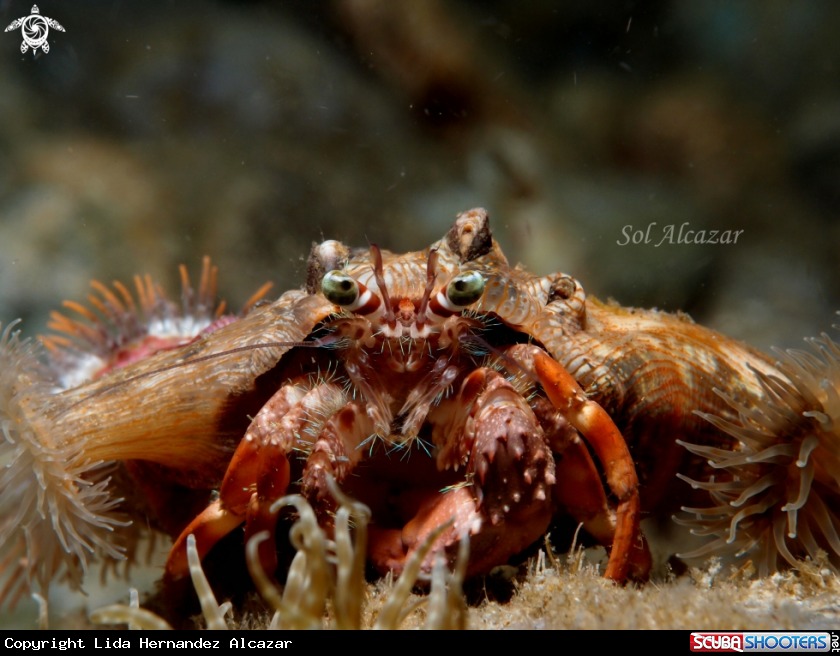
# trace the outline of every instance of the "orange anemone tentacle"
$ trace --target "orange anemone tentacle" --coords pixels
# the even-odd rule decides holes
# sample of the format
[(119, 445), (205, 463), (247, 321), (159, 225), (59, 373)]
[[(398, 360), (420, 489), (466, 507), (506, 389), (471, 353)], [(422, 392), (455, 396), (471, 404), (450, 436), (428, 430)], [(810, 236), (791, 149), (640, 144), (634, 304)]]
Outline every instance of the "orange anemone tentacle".
[(108, 305), (121, 314), (126, 312), (126, 309), (117, 296), (107, 288), (108, 287), (96, 280), (91, 280), (91, 286), (104, 297)]
[(274, 283), (270, 281), (267, 281), (244, 303), (240, 314), (244, 315), (251, 307), (264, 298), (267, 293), (274, 287)]
[(119, 291), (125, 302), (128, 313), (135, 315), (137, 314), (137, 308), (132, 295), (122, 282), (118, 281), (113, 281), (113, 286)]

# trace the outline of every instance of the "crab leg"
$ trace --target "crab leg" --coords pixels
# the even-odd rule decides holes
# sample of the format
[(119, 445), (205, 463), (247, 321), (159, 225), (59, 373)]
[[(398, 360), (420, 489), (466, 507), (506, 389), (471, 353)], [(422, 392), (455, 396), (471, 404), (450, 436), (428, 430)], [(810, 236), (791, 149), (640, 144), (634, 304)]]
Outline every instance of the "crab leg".
[(615, 521), (611, 514), (607, 497), (602, 484), (600, 475), (583, 441), (579, 436), (575, 436), (562, 450), (551, 446), (556, 455), (560, 455), (556, 464), (557, 482), (551, 491), (556, 501), (577, 521), (582, 523), (586, 531), (602, 544), (612, 544), (615, 530)]
[(325, 504), (329, 506), (328, 513), (332, 517), (337, 509), (334, 498), (329, 489), (328, 478), (333, 477), (337, 483), (342, 483), (363, 456), (365, 450), (359, 447), (375, 432), (375, 422), (370, 416), (364, 403), (350, 402), (332, 415), (324, 423), (307, 459), (302, 478), (303, 493), (314, 507), (320, 506)]
[(572, 376), (558, 363), (542, 350), (534, 346), (518, 345), (509, 349), (509, 354), (534, 372), (538, 376), (549, 399), (592, 446), (605, 471), (609, 487), (618, 500), (615, 524), (615, 531), (605, 577), (620, 582), (625, 580), (633, 564), (644, 560), (643, 556), (634, 555), (634, 550), (645, 548), (639, 525), (640, 505), (637, 477), (634, 464), (622, 435), (608, 414), (596, 402), (589, 400)]
[(168, 579), (175, 580), (187, 575), (186, 541), (190, 533), (195, 534), (198, 554), (202, 559), (220, 539), (245, 522), (245, 542), (258, 533), (268, 530), (269, 538), (260, 542), (259, 555), (264, 571), (273, 574), (277, 567), (274, 533), (278, 512), (270, 510), (275, 501), (285, 495), (290, 482), (289, 453), (296, 449), (309, 453), (303, 475), (303, 490), (314, 502), (328, 503), (327, 474), (341, 482), (362, 456), (359, 446), (375, 429), (364, 404), (348, 402), (342, 387), (332, 382), (321, 383), (307, 392), (294, 381), (282, 387), (258, 413), (235, 452), (224, 478), (218, 500), (210, 505), (183, 530), (170, 553), (166, 568)]
[(189, 571), (186, 548), (187, 537), (191, 534), (195, 535), (199, 556), (202, 560), (210, 550), (218, 541), (237, 527), (244, 521), (244, 517), (226, 510), (222, 506), (221, 502), (217, 500), (209, 505), (204, 511), (191, 522), (174, 543), (166, 562), (164, 579), (167, 584), (181, 579), (187, 575)]
[(261, 451), (259, 459), (259, 469), (256, 481), (256, 490), (251, 495), (247, 508), (244, 542), (246, 545), (253, 536), (267, 530), (270, 537), (259, 544), (258, 553), (263, 569), (272, 577), (277, 568), (277, 560), (274, 535), (279, 508), (272, 512), (271, 508), (277, 500), (284, 496), (290, 482), (290, 466), (285, 450), (276, 438), (272, 438)]
[[(290, 383), (282, 387), (257, 414), (235, 452), (223, 479), (218, 500), (212, 503), (183, 530), (173, 546), (166, 563), (166, 578), (175, 581), (189, 574), (186, 552), (186, 539), (191, 534), (195, 534), (198, 554), (202, 559), (219, 540), (246, 521), (246, 535), (274, 526), (273, 521), (277, 517), (268, 510), (274, 501), (284, 495), (289, 482), (289, 465), (287, 456), (297, 441), (298, 424), (305, 420), (307, 397), (324, 395), (323, 385), (307, 393), (296, 384)], [(266, 571), (273, 572), (276, 568), (273, 539), (265, 542), (260, 552)]]
[[(557, 483), (552, 490), (554, 498), (576, 520), (582, 523), (585, 530), (602, 545), (613, 545), (616, 531), (616, 514), (611, 509), (601, 481), (600, 475), (585, 444), (579, 437), (575, 437), (562, 452), (562, 456), (557, 462)], [(650, 553), (644, 537), (639, 533), (638, 542), (633, 546), (628, 574), (636, 580), (646, 580), (652, 565)]]

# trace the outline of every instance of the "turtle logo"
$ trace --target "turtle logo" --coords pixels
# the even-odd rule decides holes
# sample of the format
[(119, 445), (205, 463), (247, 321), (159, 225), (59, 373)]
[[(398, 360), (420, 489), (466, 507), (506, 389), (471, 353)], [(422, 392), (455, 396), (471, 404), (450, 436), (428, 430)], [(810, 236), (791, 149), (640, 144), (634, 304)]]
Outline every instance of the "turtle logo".
[(66, 30), (55, 20), (41, 15), (37, 5), (33, 5), (30, 15), (19, 18), (12, 22), (4, 31), (7, 32), (14, 30), (20, 27), (22, 30), (23, 41), (21, 45), (21, 52), (25, 54), (30, 46), (34, 54), (40, 46), (45, 54), (49, 52), (49, 46), (47, 39), (50, 27), (62, 32)]

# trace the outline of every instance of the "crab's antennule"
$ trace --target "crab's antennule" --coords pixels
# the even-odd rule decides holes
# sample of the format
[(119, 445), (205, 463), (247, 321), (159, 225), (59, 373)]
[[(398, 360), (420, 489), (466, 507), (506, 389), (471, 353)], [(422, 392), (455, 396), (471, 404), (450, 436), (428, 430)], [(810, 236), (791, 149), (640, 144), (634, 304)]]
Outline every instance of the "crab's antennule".
[(438, 253), (437, 249), (432, 249), (429, 254), (427, 265), (427, 281), (424, 292), (417, 315), (417, 321), (418, 327), (422, 327), (425, 323), (427, 316), (427, 306), (433, 290), (436, 279), (436, 268), (438, 257)]
[(385, 309), (384, 311), (383, 318), (386, 322), (393, 325), (396, 321), (396, 319), (384, 279), (383, 262), (381, 252), (377, 244), (371, 242), (370, 250), (374, 260), (374, 274)]

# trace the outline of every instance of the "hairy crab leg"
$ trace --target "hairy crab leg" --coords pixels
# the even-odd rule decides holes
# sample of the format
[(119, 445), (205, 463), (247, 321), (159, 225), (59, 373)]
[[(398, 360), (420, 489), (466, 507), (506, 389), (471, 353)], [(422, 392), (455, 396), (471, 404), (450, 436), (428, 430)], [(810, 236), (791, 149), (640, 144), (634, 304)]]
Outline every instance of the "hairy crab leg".
[[(173, 546), (166, 564), (166, 575), (169, 580), (178, 580), (189, 573), (185, 542), (190, 534), (195, 534), (198, 553), (202, 559), (218, 541), (247, 520), (254, 525), (248, 532), (253, 534), (271, 520), (264, 516), (274, 500), (283, 496), (289, 481), (289, 466), (286, 454), (292, 449), (296, 440), (294, 432), (289, 436), (289, 426), (283, 426), (283, 421), (289, 419), (294, 410), (300, 408), (307, 395), (294, 380), (280, 389), (257, 414), (237, 448), (225, 473), (218, 500), (212, 503), (183, 530)], [(270, 562), (273, 557), (273, 542), (261, 550)], [(315, 394), (321, 388), (317, 388), (308, 394)]]
[(303, 473), (303, 490), (310, 503), (316, 507), (326, 503), (333, 514), (338, 508), (330, 491), (328, 481), (331, 476), (338, 484), (343, 481), (361, 459), (365, 450), (359, 447), (369, 437), (375, 433), (375, 424), (367, 410), (366, 403), (350, 402), (329, 417), (320, 431), (309, 455)]
[(616, 527), (605, 577), (620, 582), (625, 581), (633, 564), (643, 562), (644, 556), (633, 555), (635, 550), (646, 549), (639, 526), (640, 516), (640, 502), (635, 467), (624, 439), (612, 420), (600, 405), (588, 399), (579, 385), (565, 369), (540, 348), (534, 346), (518, 345), (509, 349), (509, 355), (530, 366), (540, 380), (547, 395), (552, 402), (592, 446), (604, 468), (610, 490), (617, 496)]
[(195, 532), (198, 552), (202, 559), (220, 539), (245, 522), (245, 542), (258, 533), (268, 531), (269, 538), (260, 542), (259, 555), (264, 570), (273, 574), (277, 567), (274, 531), (279, 509), (273, 510), (274, 502), (285, 494), (290, 482), (289, 453), (296, 449), (308, 453), (303, 475), (303, 490), (312, 502), (327, 503), (328, 494), (327, 475), (342, 482), (364, 453), (358, 447), (375, 429), (364, 404), (349, 402), (341, 386), (333, 382), (321, 382), (306, 393), (300, 381), (294, 381), (282, 387), (258, 413), (236, 451), (225, 475), (218, 500), (206, 508), (181, 534), (170, 553), (167, 563), (167, 576), (173, 581), (187, 575), (186, 538)]

